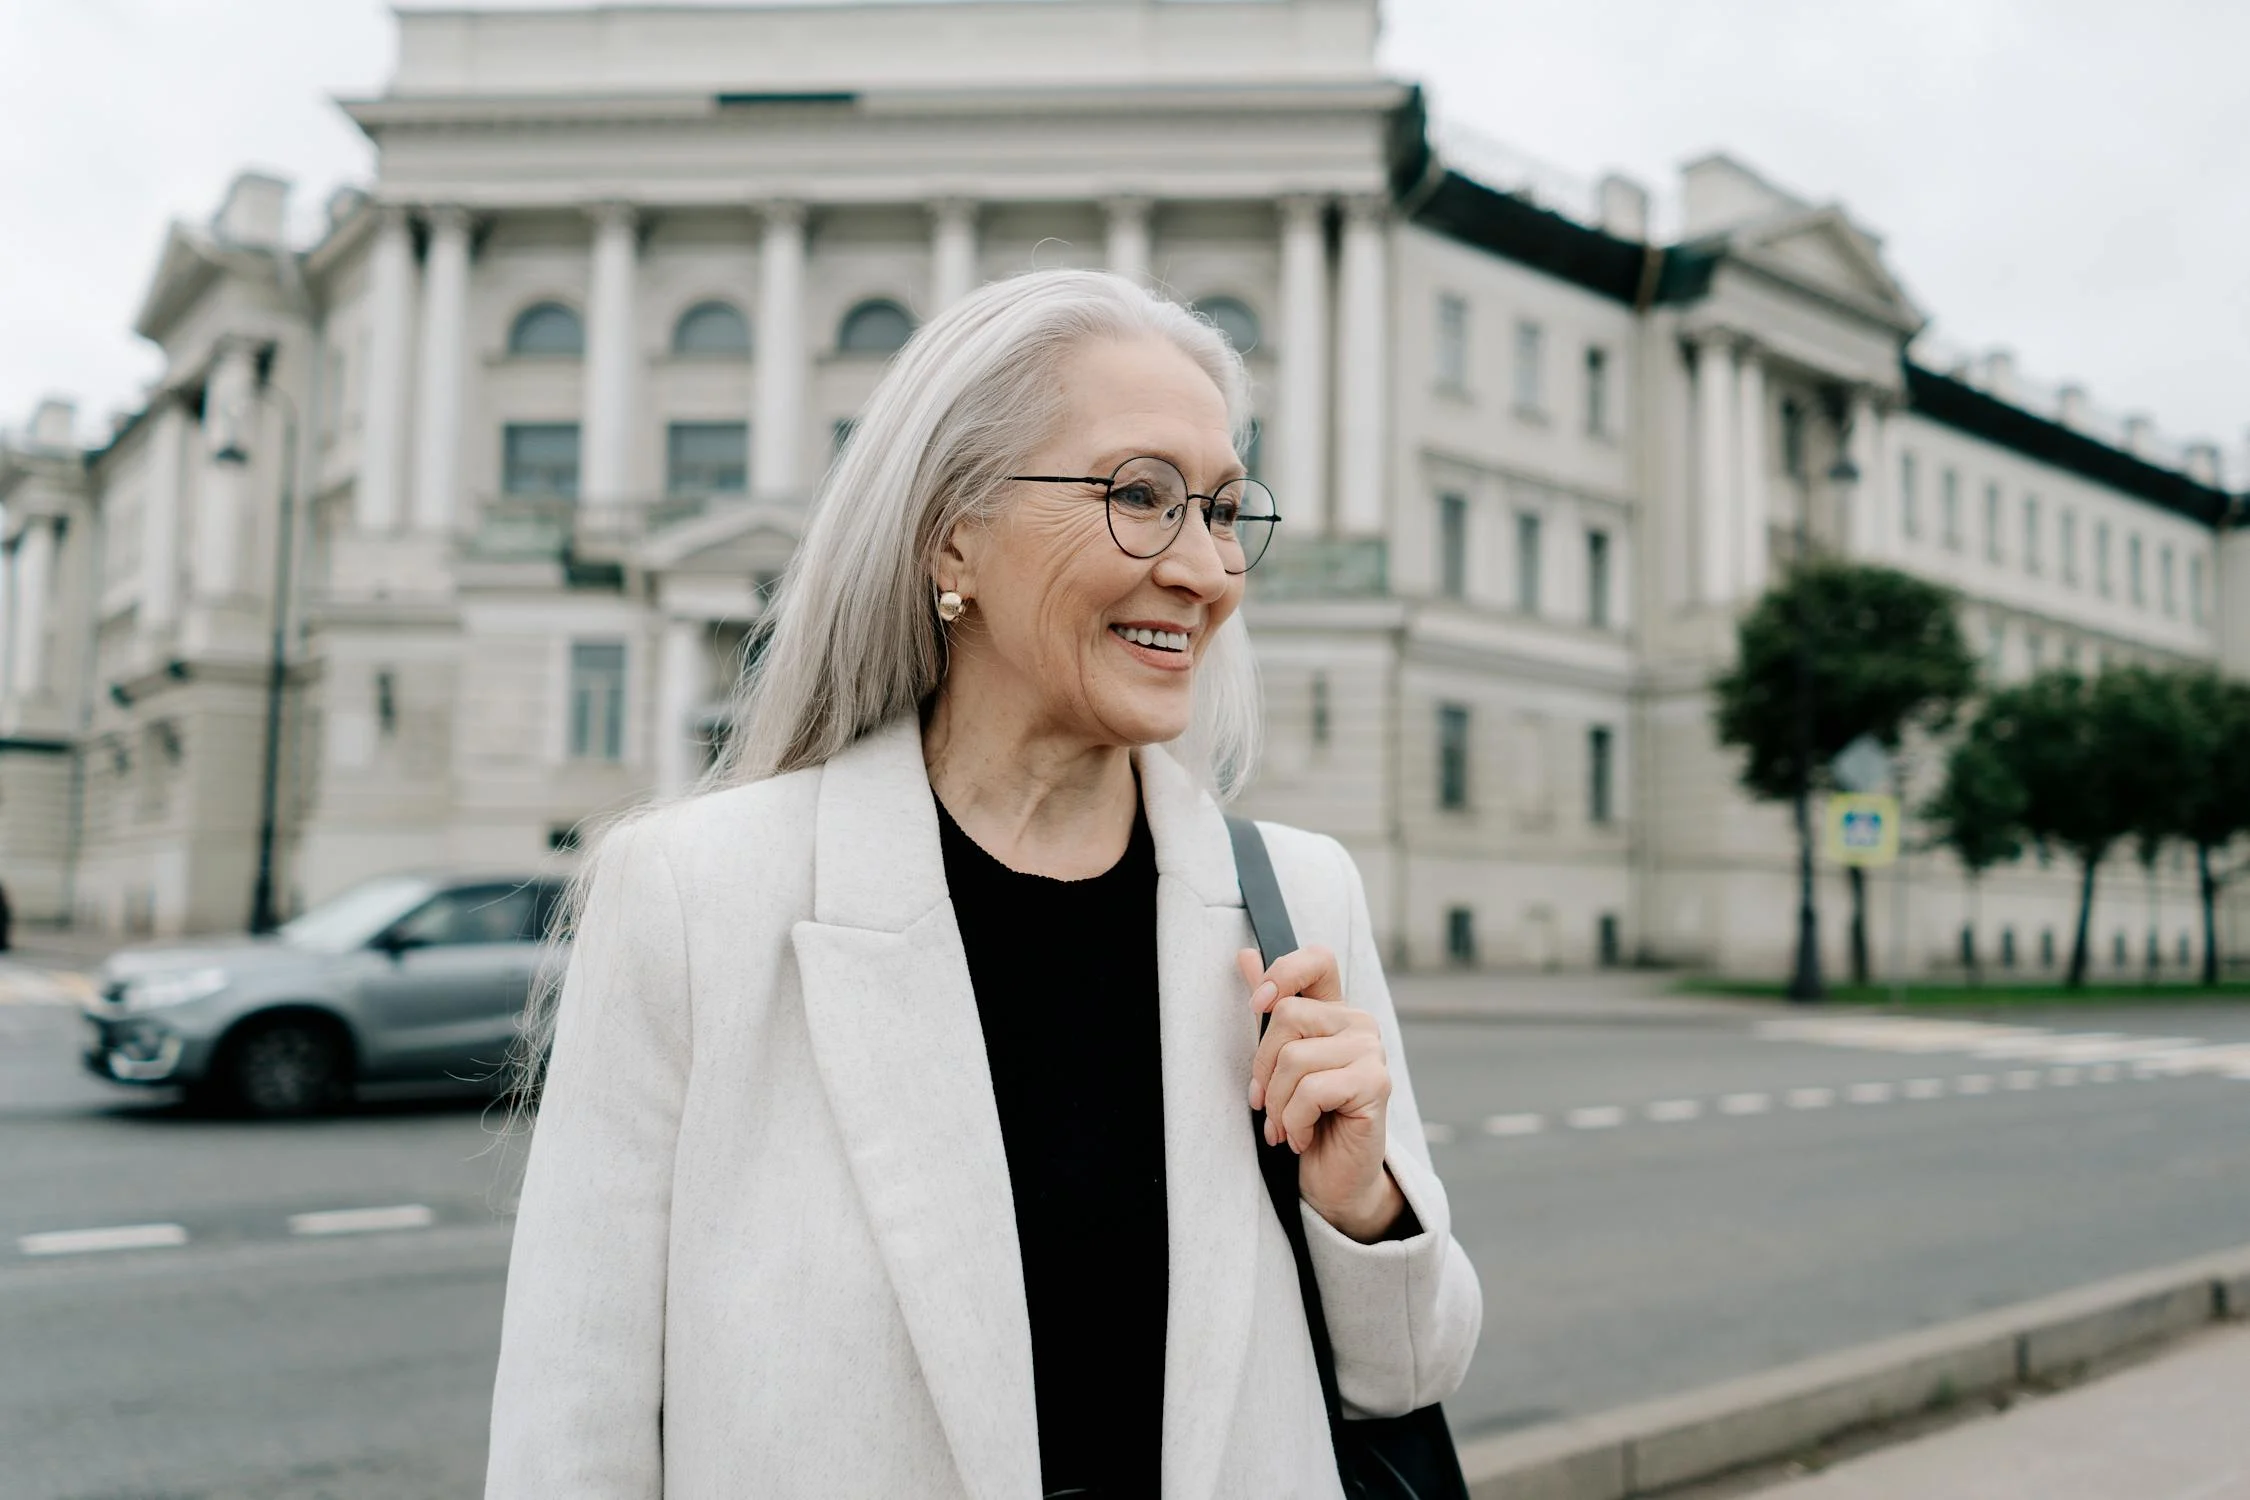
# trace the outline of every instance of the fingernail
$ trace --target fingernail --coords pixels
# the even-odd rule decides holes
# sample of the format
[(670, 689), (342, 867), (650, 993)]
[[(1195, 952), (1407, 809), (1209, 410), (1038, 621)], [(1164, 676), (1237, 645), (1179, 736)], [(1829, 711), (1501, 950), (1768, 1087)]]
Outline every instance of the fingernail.
[(1256, 1109), (1262, 1108), (1262, 1084), (1254, 1077), (1249, 1084), (1249, 1103), (1251, 1108)]
[(1272, 1003), (1278, 993), (1277, 985), (1268, 981), (1259, 985), (1253, 994), (1253, 1004), (1256, 1009), (1263, 1010)]

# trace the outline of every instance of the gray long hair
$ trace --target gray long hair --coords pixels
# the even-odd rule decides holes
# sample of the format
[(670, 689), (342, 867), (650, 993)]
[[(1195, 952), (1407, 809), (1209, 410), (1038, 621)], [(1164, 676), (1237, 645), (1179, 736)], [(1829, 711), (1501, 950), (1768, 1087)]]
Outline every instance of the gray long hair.
[[(941, 685), (946, 657), (932, 579), (938, 550), (959, 523), (994, 515), (1003, 507), (1004, 482), (1065, 420), (1060, 366), (1091, 341), (1154, 336), (1172, 343), (1208, 374), (1224, 398), (1238, 451), (1248, 437), (1247, 380), (1240, 356), (1210, 322), (1121, 276), (1089, 270), (1031, 272), (987, 285), (924, 325), (896, 356), (818, 491), (804, 535), (756, 628), (732, 697), (725, 751), (689, 795), (823, 764), (869, 732), (922, 705)], [(1261, 716), (1254, 659), (1239, 613), (1213, 636), (1197, 669), (1191, 726), (1170, 749), (1222, 800), (1248, 780), (1256, 756)], [(560, 999), (562, 964), (559, 943), (534, 990), (515, 1058), (516, 1093), (511, 1128), (529, 1119)], [(573, 924), (608, 836), (664, 804), (650, 800), (587, 830), (563, 921)]]

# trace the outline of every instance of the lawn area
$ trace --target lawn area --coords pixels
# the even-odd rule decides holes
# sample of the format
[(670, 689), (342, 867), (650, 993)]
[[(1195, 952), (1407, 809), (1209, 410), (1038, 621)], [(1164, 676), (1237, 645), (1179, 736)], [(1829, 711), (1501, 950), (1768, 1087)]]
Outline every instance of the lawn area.
[[(2084, 1005), (2112, 1006), (2250, 1002), (2250, 980), (2233, 979), (2211, 988), (2192, 983), (2091, 983), (2077, 990), (2058, 983), (1916, 983), (1904, 988), (1905, 1005), (1930, 1008)], [(1705, 977), (1680, 979), (1673, 987), (1676, 993), (1778, 1000), (1785, 998), (1787, 984)], [(1829, 985), (1826, 1004), (1891, 1006), (1898, 997), (1891, 985), (1858, 986), (1842, 983)]]

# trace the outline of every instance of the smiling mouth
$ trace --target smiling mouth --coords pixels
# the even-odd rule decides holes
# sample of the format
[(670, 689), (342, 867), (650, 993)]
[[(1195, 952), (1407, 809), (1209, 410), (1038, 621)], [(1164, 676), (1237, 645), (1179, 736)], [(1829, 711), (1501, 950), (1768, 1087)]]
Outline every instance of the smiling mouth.
[(1186, 632), (1170, 632), (1143, 628), (1112, 625), (1110, 631), (1121, 639), (1153, 650), (1183, 653), (1188, 649), (1189, 637)]

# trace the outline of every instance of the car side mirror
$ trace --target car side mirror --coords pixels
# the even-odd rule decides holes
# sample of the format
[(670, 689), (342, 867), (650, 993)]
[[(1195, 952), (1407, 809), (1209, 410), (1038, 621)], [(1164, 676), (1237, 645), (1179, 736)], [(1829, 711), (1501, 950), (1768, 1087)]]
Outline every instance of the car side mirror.
[(378, 935), (369, 946), (397, 960), (404, 952), (427, 945), (397, 929), (389, 929)]

